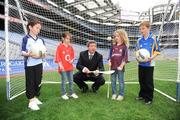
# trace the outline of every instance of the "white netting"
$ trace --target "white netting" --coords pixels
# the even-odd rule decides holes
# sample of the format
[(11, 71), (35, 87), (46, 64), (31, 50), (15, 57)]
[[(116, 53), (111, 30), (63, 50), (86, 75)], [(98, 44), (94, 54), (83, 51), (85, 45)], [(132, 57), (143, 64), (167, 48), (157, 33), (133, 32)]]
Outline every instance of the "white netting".
[[(146, 12), (135, 12), (128, 10), (121, 9), (116, 6), (114, 6), (111, 0), (83, 0), (81, 1), (75, 0), (75, 2), (70, 3), (66, 0), (49, 0), (45, 1), (41, 0), (9, 0), (9, 47), (10, 47), (9, 51), (12, 69), (10, 72), (11, 73), (10, 88), (10, 98), (22, 92), (25, 88), (24, 84), (25, 82), (22, 61), (22, 57), (20, 53), (22, 39), (25, 34), (24, 26), (27, 24), (27, 20), (38, 18), (43, 24), (42, 29), (39, 36), (44, 39), (47, 47), (48, 53), (46, 60), (44, 72), (43, 81), (59, 81), (59, 76), (57, 72), (57, 65), (53, 62), (53, 58), (55, 53), (56, 48), (59, 43), (61, 34), (66, 31), (70, 31), (73, 35), (73, 45), (75, 52), (76, 59), (77, 61), (80, 52), (87, 49), (86, 44), (88, 40), (96, 40), (98, 48), (97, 51), (101, 53), (104, 59), (104, 63), (106, 64), (109, 53), (109, 49), (112, 43), (112, 34), (116, 29), (120, 28), (124, 28), (127, 32), (129, 37), (130, 43), (129, 58), (130, 62), (126, 68), (126, 81), (137, 81), (137, 65), (135, 61), (134, 48), (138, 38), (140, 37), (139, 28), (139, 24), (141, 20), (149, 20), (152, 24), (152, 31), (155, 35), (160, 36), (161, 54), (157, 59), (157, 66), (155, 69), (155, 79), (162, 80), (170, 80), (174, 81), (177, 79), (178, 37), (178, 11), (179, 7), (177, 3), (170, 2), (168, 6), (167, 12), (167, 16), (165, 18), (164, 16), (166, 12), (167, 4), (168, 2), (164, 0), (165, 4), (163, 5), (158, 5), (151, 8)], [(3, 37), (1, 35), (0, 43), (2, 47), (0, 49), (0, 58), (4, 60), (5, 54), (5, 42)], [(164, 25), (161, 34), (160, 32), (161, 25)], [(163, 17), (165, 19), (164, 24), (162, 24)], [(5, 32), (0, 31), (2, 35)]]

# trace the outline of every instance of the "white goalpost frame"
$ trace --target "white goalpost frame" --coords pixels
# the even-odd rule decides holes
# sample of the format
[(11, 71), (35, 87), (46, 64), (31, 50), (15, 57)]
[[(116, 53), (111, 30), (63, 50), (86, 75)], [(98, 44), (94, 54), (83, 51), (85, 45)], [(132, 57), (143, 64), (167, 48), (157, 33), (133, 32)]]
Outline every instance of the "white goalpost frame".
[(155, 91), (168, 98), (175, 102), (176, 102), (176, 99), (172, 97), (161, 91), (156, 88), (154, 88)]
[[(179, 36), (178, 41), (178, 68), (177, 73), (178, 71), (177, 75), (176, 88), (176, 101), (179, 102), (180, 102), (180, 9), (179, 11), (179, 15), (178, 13), (179, 19), (179, 31), (178, 35), (179, 33), (178, 38)], [(179, 4), (178, 4), (180, 7), (180, 0), (179, 0)]]
[[(9, 38), (8, 27), (9, 11), (9, 7), (12, 5), (9, 5), (8, 0), (5, 0), (5, 32), (6, 50), (6, 73), (7, 91), (7, 97), (10, 101), (11, 100), (24, 93), (26, 92), (24, 91), (18, 94), (16, 94), (11, 97), (10, 94), (10, 71), (9, 64), (10, 66), (9, 59)], [(21, 13), (22, 12), (28, 13), (37, 17), (44, 19), (48, 21), (54, 22), (56, 22), (52, 20), (42, 16), (38, 16), (37, 14), (33, 13), (29, 13), (30, 12), (25, 10), (22, 8), (21, 10), (21, 7), (19, 3), (19, 0), (15, 0), (17, 5), (18, 10), (20, 17), (20, 18), (22, 21), (24, 31), (26, 34), (25, 22)], [(178, 97), (180, 100), (180, 58), (180, 38), (179, 37), (178, 50), (178, 72), (177, 80), (176, 97), (176, 101)], [(161, 33), (163, 30), (164, 20), (167, 14), (167, 10), (169, 5), (171, 0), (169, 0), (167, 5), (167, 9), (166, 8), (165, 13), (163, 17), (162, 22), (163, 25), (160, 26), (160, 33), (158, 37), (160, 37)], [(169, 98), (174, 101), (175, 101), (175, 99), (166, 94), (159, 90), (155, 88), (155, 91)], [(46, 81), (42, 81), (42, 84), (58, 84), (61, 82)], [(108, 77), (108, 81), (105, 83), (108, 84), (107, 97), (108, 98), (109, 98), (109, 94), (110, 80), (110, 74)], [(138, 82), (131, 82), (125, 81), (126, 84), (138, 84)], [(91, 82), (86, 82), (89, 84), (91, 84)], [(57, 21), (56, 24), (59, 24)], [(179, 24), (179, 29), (180, 29), (180, 25)], [(179, 22), (180, 24), (180, 20), (179, 18)], [(180, 37), (180, 30), (179, 34)], [(178, 87), (179, 89), (179, 90), (177, 89)], [(68, 27), (67, 25), (66, 27)], [(158, 80), (160, 80), (159, 78)]]
[[(10, 66), (9, 51), (9, 27), (8, 29), (9, 25), (9, 0), (5, 0), (5, 48), (6, 52), (5, 56), (6, 70), (6, 92), (7, 100), (11, 100), (17, 97), (17, 96), (21, 96), (20, 95), (25, 93), (25, 91), (23, 91), (19, 93), (12, 96), (11, 97), (10, 87), (11, 89), (10, 78)], [(23, 25), (23, 29), (26, 34), (27, 34), (27, 32), (24, 21), (22, 16), (21, 11), (20, 5), (18, 0), (15, 0), (16, 4), (17, 4), (18, 10), (20, 17), (21, 20)]]
[[(60, 84), (62, 82), (50, 81), (42, 81), (42, 84)], [(140, 84), (137, 82), (131, 82), (125, 81), (125, 84)], [(93, 84), (93, 82), (89, 81), (84, 82), (88, 84)], [(106, 81), (105, 84), (111, 84), (111, 82), (110, 81)], [(67, 82), (66, 84), (68, 84)]]
[[(168, 95), (160, 90), (156, 88), (154, 88), (155, 91), (164, 96), (171, 100), (176, 102), (176, 99)], [(107, 86), (107, 97), (109, 100), (110, 95), (109, 91), (110, 93), (110, 85), (111, 83), (110, 78), (110, 74), (108, 79), (110, 80), (108, 81), (106, 81), (105, 84), (107, 84), (108, 88)], [(61, 82), (49, 81), (42, 81), (42, 84), (61, 84)], [(131, 82), (125, 81), (125, 84), (131, 84), (136, 85), (140, 83), (138, 82)], [(93, 82), (85, 82), (88, 84), (93, 84)], [(66, 84), (68, 84), (67, 82)]]
[[(110, 94), (110, 89), (111, 79), (111, 75), (112, 74), (108, 75), (108, 79), (109, 79), (107, 83), (108, 84), (107, 89), (107, 97), (109, 100)], [(110, 71), (110, 66), (108, 64), (108, 68)]]
[(8, 0), (5, 0), (5, 48), (6, 52), (5, 56), (6, 70), (6, 87), (7, 99), (10, 100), (10, 70), (9, 65), (10, 67), (9, 58), (9, 38), (8, 40), (9, 36), (8, 22), (9, 18), (9, 5)]
[(160, 27), (158, 38), (158, 40), (159, 40), (163, 31), (163, 27), (165, 20), (165, 19), (167, 15), (168, 8), (170, 4), (171, 0), (169, 0), (167, 4), (166, 11), (165, 9), (165, 14), (164, 14), (162, 19), (162, 23)]
[[(168, 98), (174, 101), (178, 101), (177, 97), (178, 98), (179, 98), (180, 101), (180, 94), (179, 96), (180, 90), (180, 83), (179, 76), (179, 72), (178, 73), (177, 85), (176, 90), (176, 99), (170, 96), (159, 90), (155, 88), (154, 89), (155, 91)], [(165, 10), (165, 13), (162, 19), (162, 23), (160, 27), (158, 38), (158, 41), (160, 39), (161, 35), (163, 32), (163, 28), (167, 14), (168, 8), (171, 2), (171, 0), (168, 0), (167, 6)], [(179, 45), (180, 47), (180, 43), (179, 41), (178, 44), (178, 48), (179, 52), (178, 59), (178, 71), (179, 71), (180, 63), (180, 58), (179, 60), (180, 54), (180, 49)], [(179, 36), (179, 40), (180, 42), (180, 37)], [(180, 24), (180, 21), (179, 22)]]
[(20, 14), (20, 19), (22, 22), (23, 29), (25, 33), (26, 35), (27, 33), (27, 31), (24, 20), (23, 21), (22, 10), (21, 8), (18, 0), (15, 0), (16, 4), (18, 8), (19, 16)]

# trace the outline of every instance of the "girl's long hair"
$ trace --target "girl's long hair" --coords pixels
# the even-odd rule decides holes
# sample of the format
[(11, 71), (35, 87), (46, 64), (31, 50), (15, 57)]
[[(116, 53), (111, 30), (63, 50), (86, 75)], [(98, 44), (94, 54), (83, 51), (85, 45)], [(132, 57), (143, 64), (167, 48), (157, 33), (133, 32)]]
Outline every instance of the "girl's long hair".
[(124, 44), (129, 48), (129, 41), (127, 33), (124, 29), (119, 29), (115, 31), (114, 34), (114, 35), (117, 34), (120, 36)]

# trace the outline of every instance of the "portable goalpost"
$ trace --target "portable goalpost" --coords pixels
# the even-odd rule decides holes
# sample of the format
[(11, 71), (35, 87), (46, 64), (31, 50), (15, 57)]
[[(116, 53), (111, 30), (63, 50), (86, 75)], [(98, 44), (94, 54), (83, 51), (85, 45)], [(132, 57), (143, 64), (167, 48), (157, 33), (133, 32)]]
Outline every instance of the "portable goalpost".
[[(87, 21), (83, 19), (79, 16), (75, 16), (64, 8), (69, 8), (72, 6), (65, 5), (63, 9), (56, 6), (46, 2), (31, 0), (24, 1), (22, 0), (5, 0), (4, 7), (5, 5), (5, 17), (4, 15), (5, 23), (5, 35), (4, 40), (0, 40), (5, 43), (5, 55), (0, 57), (4, 57), (1, 62), (5, 61), (5, 65), (6, 73), (5, 73), (7, 85), (7, 99), (11, 100), (24, 93), (25, 91), (25, 81), (23, 69), (23, 59), (20, 54), (21, 39), (26, 33), (26, 25), (28, 20), (32, 17), (40, 19), (43, 23), (43, 28), (40, 36), (46, 40), (49, 53), (46, 62), (50, 64), (50, 66), (45, 64), (45, 73), (43, 76), (43, 84), (54, 83), (59, 83), (59, 77), (56, 72), (57, 67), (52, 60), (54, 51), (53, 47), (56, 47), (59, 34), (67, 30), (72, 31), (74, 38), (74, 43), (75, 51), (77, 55), (76, 58), (78, 58), (78, 54), (81, 50), (86, 49), (85, 42), (86, 44), (87, 39), (97, 39), (98, 45), (98, 51), (102, 53), (105, 58), (109, 57), (108, 56), (109, 45), (111, 42), (111, 35), (113, 31), (118, 28), (124, 28), (128, 33), (131, 41), (132, 47), (130, 54), (130, 59), (134, 62), (133, 46), (135, 42), (139, 37), (138, 22), (136, 22), (130, 26), (122, 26), (96, 23), (91, 21)], [(161, 91), (157, 88), (154, 90), (174, 101), (180, 102), (180, 30), (178, 32), (178, 36), (175, 35), (178, 40), (178, 54), (174, 53), (173, 58), (175, 55), (175, 60), (173, 59), (172, 61), (164, 57), (167, 51), (169, 52), (174, 51), (168, 48), (174, 46), (167, 41), (163, 41), (163, 39), (167, 39), (171, 40), (171, 36), (166, 38), (166, 35), (173, 35), (177, 33), (176, 26), (178, 30), (180, 29), (180, 16), (178, 12), (178, 22), (171, 22), (171, 18), (176, 17), (177, 10), (179, 13), (179, 3), (175, 4), (171, 4), (171, 0), (169, 0), (167, 4), (164, 6), (162, 8), (163, 13), (161, 17), (160, 23), (157, 22), (151, 26), (153, 30), (158, 33), (158, 37), (162, 42), (162, 51), (163, 51), (161, 60), (160, 62), (166, 63), (165, 59), (169, 60), (169, 70), (164, 70), (166, 67), (160, 64), (157, 68), (158, 74), (155, 73), (155, 79), (158, 80), (169, 81), (176, 82), (176, 95), (173, 97), (167, 95), (165, 91)], [(127, 81), (124, 81), (128, 84), (137, 84), (137, 71), (136, 64), (131, 64), (127, 66), (127, 70), (126, 77)], [(158, 16), (152, 17), (156, 11), (155, 12), (156, 7), (148, 11), (149, 16), (148, 20), (153, 21), (153, 19), (157, 20), (159, 18)], [(96, 32), (92, 31), (87, 31), (83, 26), (89, 27), (93, 29), (97, 29)], [(105, 17), (107, 13), (104, 14), (97, 11), (96, 17), (100, 16), (100, 17), (104, 16)], [(66, 16), (71, 22), (73, 19), (77, 21), (71, 23), (64, 18), (58, 16)], [(82, 13), (92, 15), (87, 11), (82, 9)], [(146, 16), (143, 18), (143, 12), (138, 16), (141, 17), (146, 20)], [(54, 0), (58, 4), (62, 4), (58, 0)], [(131, 13), (126, 13), (131, 17)], [(112, 31), (108, 31), (107, 29), (113, 29)], [(165, 29), (171, 33), (166, 33)], [(86, 6), (86, 3), (81, 3), (85, 6)], [(31, 9), (28, 4), (32, 5)], [(124, 14), (116, 13), (123, 16)], [(104, 35), (107, 31), (108, 35)], [(52, 77), (48, 76), (52, 73)], [(174, 44), (174, 39), (171, 43)], [(105, 76), (110, 79), (108, 75)], [(114, 19), (109, 17), (108, 19)], [(109, 79), (107, 84), (109, 85)], [(107, 21), (107, 19), (102, 21)], [(89, 22), (91, 23), (89, 26)], [(103, 34), (101, 34), (101, 30)], [(14, 41), (11, 39), (15, 39)]]
[[(176, 88), (176, 101), (179, 102), (180, 102), (180, 8), (179, 10), (179, 31), (178, 35), (179, 33), (178, 37), (179, 35), (178, 40), (178, 70), (177, 73), (178, 71), (177, 75)], [(179, 4), (180, 6), (180, 2), (179, 0)]]

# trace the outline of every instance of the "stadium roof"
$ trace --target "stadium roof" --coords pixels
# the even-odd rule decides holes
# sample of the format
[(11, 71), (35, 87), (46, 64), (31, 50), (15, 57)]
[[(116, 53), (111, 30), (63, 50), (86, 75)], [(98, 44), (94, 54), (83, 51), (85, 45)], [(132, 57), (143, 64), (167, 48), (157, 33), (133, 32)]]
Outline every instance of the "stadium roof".
[[(150, 8), (151, 8), (157, 5), (167, 4), (169, 0), (111, 0), (113, 3), (114, 4), (119, 7), (123, 9), (135, 11), (140, 11), (138, 12), (144, 11), (148, 11), (149, 9)], [(178, 3), (178, 0), (170, 0), (170, 3)]]
[[(154, 6), (161, 4), (167, 4), (169, 0), (147, 0), (149, 1), (141, 0), (135, 0), (137, 1), (129, 0), (47, 0), (47, 2), (56, 7), (59, 6), (65, 11), (70, 14), (72, 14), (81, 19), (85, 19), (91, 22), (96, 23), (101, 23), (109, 25), (115, 25), (128, 26), (138, 22), (141, 15), (142, 15)], [(179, 1), (177, 0), (171, 0), (171, 2), (176, 3)]]
[(47, 0), (50, 4), (56, 7), (57, 6), (59, 6), (64, 9), (64, 11), (68, 12), (69, 14), (73, 14), (77, 17), (83, 19), (85, 19), (91, 22), (97, 23), (101, 23), (111, 25), (124, 24), (122, 25), (128, 24), (132, 24), (133, 22), (138, 20), (138, 15), (139, 17), (140, 12), (139, 12), (124, 10), (115, 5), (112, 1), (113, 0)]

